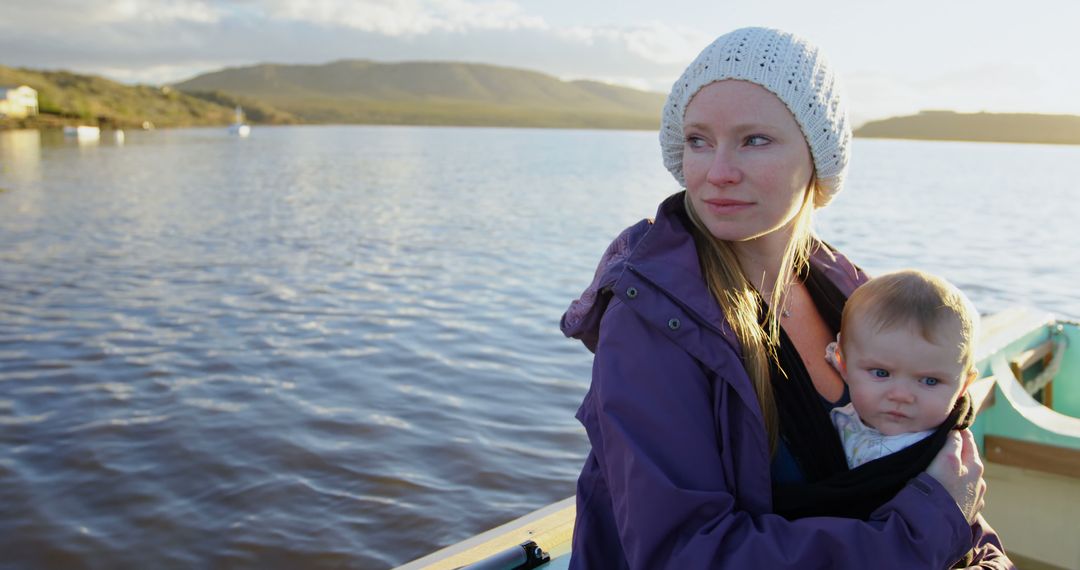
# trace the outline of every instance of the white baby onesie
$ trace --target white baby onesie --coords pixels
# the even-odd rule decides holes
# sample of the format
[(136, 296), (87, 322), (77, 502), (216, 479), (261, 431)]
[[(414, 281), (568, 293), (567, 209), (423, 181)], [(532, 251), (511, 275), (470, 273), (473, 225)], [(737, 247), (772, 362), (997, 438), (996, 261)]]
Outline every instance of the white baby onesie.
[(833, 423), (841, 438), (849, 468), (854, 468), (870, 461), (901, 450), (927, 437), (936, 430), (931, 430), (893, 435), (884, 435), (876, 429), (864, 424), (851, 403), (833, 409), (829, 412)]

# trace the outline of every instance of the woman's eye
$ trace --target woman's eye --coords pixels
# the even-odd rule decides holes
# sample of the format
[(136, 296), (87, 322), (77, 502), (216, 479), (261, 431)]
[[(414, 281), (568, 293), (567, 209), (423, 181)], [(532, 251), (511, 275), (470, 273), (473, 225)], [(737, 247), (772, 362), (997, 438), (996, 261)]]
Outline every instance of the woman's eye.
[(885, 378), (889, 377), (889, 372), (883, 369), (878, 368), (870, 369), (871, 375), (878, 378)]
[(705, 146), (705, 141), (700, 136), (692, 135), (687, 137), (686, 138), (686, 143), (689, 147), (694, 149), (701, 148)]
[(927, 377), (922, 380), (925, 385), (932, 386), (938, 385), (941, 381), (936, 378), (931, 377)]
[(752, 135), (746, 138), (745, 144), (748, 146), (762, 146), (767, 144), (772, 141), (765, 136), (759, 135)]

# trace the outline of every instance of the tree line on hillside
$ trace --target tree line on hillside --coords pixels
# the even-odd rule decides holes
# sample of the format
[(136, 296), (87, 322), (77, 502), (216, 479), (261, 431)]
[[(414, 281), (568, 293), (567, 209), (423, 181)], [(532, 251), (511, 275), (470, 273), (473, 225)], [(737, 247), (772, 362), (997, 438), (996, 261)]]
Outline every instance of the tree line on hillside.
[(221, 92), (182, 92), (173, 88), (142, 85), (125, 85), (104, 78), (61, 71), (40, 71), (0, 66), (0, 86), (12, 87), (26, 85), (36, 90), (38, 99), (38, 115), (24, 118), (8, 118), (0, 120), (0, 126), (20, 128), (51, 127), (80, 124), (94, 125), (109, 128), (136, 128), (148, 123), (160, 127), (178, 127), (228, 124), (234, 120), (234, 107), (241, 104), (249, 119), (266, 123), (283, 123), (296, 122), (296, 118), (255, 101)]

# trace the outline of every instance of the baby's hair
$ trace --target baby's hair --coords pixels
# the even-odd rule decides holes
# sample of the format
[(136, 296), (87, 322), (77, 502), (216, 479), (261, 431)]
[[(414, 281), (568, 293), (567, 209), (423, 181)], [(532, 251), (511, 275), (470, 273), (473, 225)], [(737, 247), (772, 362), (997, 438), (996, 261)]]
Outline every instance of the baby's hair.
[(940, 336), (938, 331), (955, 323), (959, 325), (962, 339), (959, 362), (963, 363), (966, 371), (974, 366), (974, 348), (979, 320), (979, 314), (969, 299), (957, 288), (942, 278), (918, 270), (906, 269), (878, 276), (857, 288), (847, 301), (842, 316), (841, 331), (849, 330), (850, 322), (857, 314), (877, 332), (900, 326), (910, 326), (916, 328), (927, 342), (938, 344)]

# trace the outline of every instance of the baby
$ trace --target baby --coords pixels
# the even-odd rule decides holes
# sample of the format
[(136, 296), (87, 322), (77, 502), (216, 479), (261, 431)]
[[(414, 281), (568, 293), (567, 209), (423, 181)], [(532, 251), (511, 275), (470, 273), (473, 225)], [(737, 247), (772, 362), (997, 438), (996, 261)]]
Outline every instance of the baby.
[[(951, 431), (969, 426), (975, 416), (965, 390), (975, 378), (974, 345), (979, 317), (972, 304), (957, 288), (942, 279), (919, 271), (905, 270), (876, 277), (855, 290), (845, 304), (837, 342), (830, 344), (826, 356), (840, 373), (848, 387), (851, 403), (831, 410), (830, 416), (838, 434), (849, 469), (810, 483), (774, 486), (774, 510), (789, 519), (817, 516), (839, 516), (867, 520), (878, 507), (892, 498), (913, 478), (926, 469), (943, 446)], [(974, 557), (970, 551), (953, 567), (964, 568)]]
[(842, 441), (849, 467), (853, 468), (910, 446), (935, 432), (949, 418), (957, 403), (977, 374), (974, 364), (974, 345), (979, 316), (973, 305), (960, 290), (943, 279), (917, 270), (903, 270), (874, 278), (854, 291), (846, 303), (837, 342), (830, 345), (827, 357), (836, 367), (848, 386), (851, 403), (831, 410), (831, 417)]

